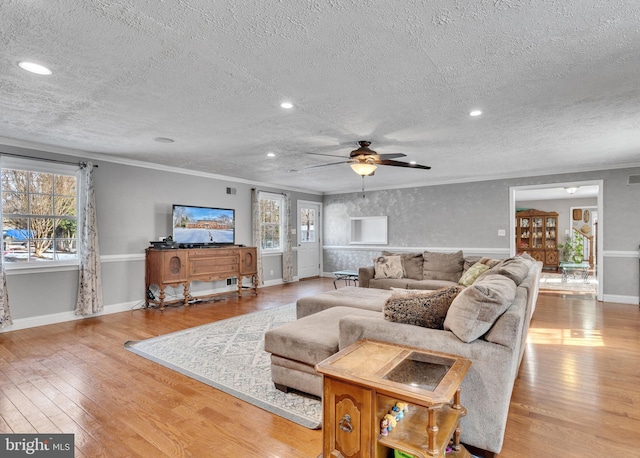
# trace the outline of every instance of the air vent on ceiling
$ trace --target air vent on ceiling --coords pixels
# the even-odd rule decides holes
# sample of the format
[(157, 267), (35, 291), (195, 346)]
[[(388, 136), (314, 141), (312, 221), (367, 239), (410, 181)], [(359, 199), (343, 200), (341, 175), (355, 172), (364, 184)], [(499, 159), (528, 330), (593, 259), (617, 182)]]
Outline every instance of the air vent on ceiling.
[(628, 179), (628, 184), (631, 185), (640, 185), (640, 175), (630, 175)]

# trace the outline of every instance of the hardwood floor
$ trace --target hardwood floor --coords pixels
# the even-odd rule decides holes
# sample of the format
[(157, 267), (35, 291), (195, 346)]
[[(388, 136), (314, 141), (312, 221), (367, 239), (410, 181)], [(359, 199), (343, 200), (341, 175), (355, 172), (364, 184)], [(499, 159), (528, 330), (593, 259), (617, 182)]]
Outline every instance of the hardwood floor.
[[(165, 310), (140, 310), (0, 334), (0, 433), (75, 433), (76, 457), (317, 457), (321, 450), (321, 431), (311, 431), (124, 350), (124, 341), (143, 339), (258, 310), (293, 302), (299, 297), (333, 289), (332, 279), (320, 278), (292, 284), (262, 288), (257, 296)], [(582, 456), (640, 456), (640, 313), (638, 306), (597, 302), (590, 298), (543, 295), (539, 296), (520, 373), (514, 387), (504, 447), (499, 457)]]

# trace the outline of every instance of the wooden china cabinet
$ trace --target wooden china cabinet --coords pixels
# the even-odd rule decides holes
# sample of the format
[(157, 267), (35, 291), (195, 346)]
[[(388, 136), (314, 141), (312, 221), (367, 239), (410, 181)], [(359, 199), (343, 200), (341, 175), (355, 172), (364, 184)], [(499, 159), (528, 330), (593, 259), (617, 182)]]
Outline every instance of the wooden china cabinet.
[(557, 270), (559, 269), (558, 232), (558, 212), (546, 212), (533, 209), (523, 211), (516, 212), (516, 250), (517, 254), (527, 253), (538, 261), (543, 262), (543, 268)]

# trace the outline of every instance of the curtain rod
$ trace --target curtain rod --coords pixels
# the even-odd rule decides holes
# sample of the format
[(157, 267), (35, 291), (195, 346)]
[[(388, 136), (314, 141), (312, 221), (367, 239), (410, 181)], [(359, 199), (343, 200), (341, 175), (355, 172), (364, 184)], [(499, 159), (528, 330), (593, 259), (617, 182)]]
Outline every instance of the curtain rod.
[[(63, 161), (54, 159), (34, 157), (32, 156), (22, 155), (11, 153), (0, 152), (0, 156), (7, 156), (19, 158), (24, 158), (42, 161), (58, 163), (62, 164), (73, 165), (86, 166), (87, 162), (85, 161), (74, 162), (68, 161)], [(98, 168), (98, 164), (93, 164), (94, 168)]]
[(252, 190), (259, 192), (261, 192), (273, 194), (287, 195), (287, 193), (283, 192), (271, 191), (263, 190), (256, 188), (252, 188)]

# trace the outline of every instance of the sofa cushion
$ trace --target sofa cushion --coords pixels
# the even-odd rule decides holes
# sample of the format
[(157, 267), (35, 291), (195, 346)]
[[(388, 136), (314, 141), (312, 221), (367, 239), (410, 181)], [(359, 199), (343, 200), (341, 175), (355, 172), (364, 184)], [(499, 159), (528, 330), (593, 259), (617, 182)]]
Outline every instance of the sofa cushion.
[(482, 336), (491, 328), (494, 323), (510, 306), (515, 296), (517, 287), (511, 279), (502, 275), (488, 275), (465, 289), (454, 299), (447, 313), (444, 323), (444, 329), (452, 331), (462, 342), (470, 342)]
[(409, 279), (403, 278), (397, 279), (371, 279), (369, 283), (369, 288), (388, 290), (392, 288), (399, 288), (406, 289), (409, 287), (408, 284)]
[(466, 256), (464, 258), (463, 271), (465, 272), (471, 267), (482, 260), (484, 258), (481, 256)]
[(374, 279), (391, 278), (397, 279), (403, 277), (403, 272), (401, 256), (378, 256), (373, 258), (374, 264)]
[(498, 274), (506, 276), (512, 280), (513, 280), (516, 285), (520, 284), (528, 274), (533, 262), (527, 258), (520, 256), (515, 256), (515, 257), (507, 259), (491, 269), (491, 274)]
[(468, 286), (472, 285), (481, 274), (488, 270), (489, 270), (489, 266), (485, 265), (480, 262), (477, 262), (467, 270), (463, 274), (458, 283), (464, 286)]
[(446, 280), (456, 282), (460, 279), (463, 271), (464, 263), (464, 259), (462, 251), (451, 253), (441, 253), (425, 251), (423, 254), (424, 261), (423, 266), (423, 279)]
[(436, 329), (443, 329), (444, 320), (448, 310), (453, 300), (463, 289), (461, 286), (457, 285), (433, 291), (399, 290), (393, 290), (392, 296), (387, 299), (383, 308), (383, 314), (385, 319), (389, 321), (414, 325)]
[(382, 254), (384, 256), (401, 256), (402, 264), (404, 271), (404, 277), (416, 280), (423, 280), (423, 256), (421, 252), (415, 253), (396, 253), (387, 251), (383, 251)]

